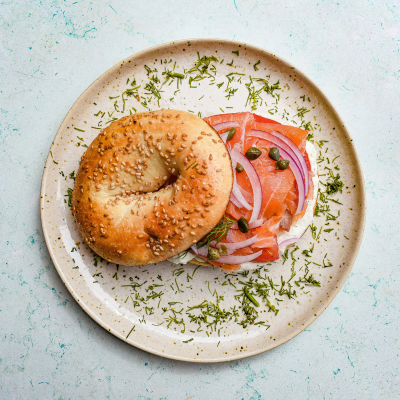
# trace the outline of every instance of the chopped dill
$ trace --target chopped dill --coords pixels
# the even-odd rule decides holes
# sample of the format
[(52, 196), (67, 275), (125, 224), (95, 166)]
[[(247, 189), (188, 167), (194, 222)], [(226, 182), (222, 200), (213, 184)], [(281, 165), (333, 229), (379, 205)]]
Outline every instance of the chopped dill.
[(340, 181), (340, 176), (338, 172), (336, 176), (331, 170), (329, 174), (329, 177), (326, 186), (326, 192), (329, 196), (330, 195), (337, 193), (338, 191), (342, 192), (342, 189), (344, 185), (342, 181)]
[(209, 246), (210, 242), (215, 241), (217, 245), (219, 243), (226, 238), (229, 230), (236, 221), (231, 219), (224, 216), (222, 220), (213, 228), (211, 232), (202, 239), (196, 244), (197, 249), (205, 246)]
[(71, 207), (72, 207), (72, 198), (73, 190), (72, 188), (68, 188), (67, 191), (67, 195), (66, 193), (65, 197), (68, 197), (68, 206)]

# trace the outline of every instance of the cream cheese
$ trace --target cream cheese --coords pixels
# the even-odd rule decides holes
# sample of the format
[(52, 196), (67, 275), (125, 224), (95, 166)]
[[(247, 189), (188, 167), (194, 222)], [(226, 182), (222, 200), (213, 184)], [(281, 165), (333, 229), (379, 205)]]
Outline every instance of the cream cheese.
[[(288, 239), (301, 237), (312, 222), (313, 219), (314, 209), (317, 199), (318, 191), (318, 184), (319, 180), (317, 170), (317, 151), (312, 142), (306, 141), (306, 149), (310, 163), (311, 169), (314, 175), (312, 179), (314, 188), (313, 193), (313, 198), (307, 201), (308, 205), (304, 216), (287, 232), (282, 233), (278, 238), (278, 243), (282, 243)], [(175, 264), (185, 264), (189, 263), (194, 259), (204, 262), (204, 260), (197, 257), (189, 251), (185, 256), (180, 258), (180, 255), (170, 258), (169, 261)], [(253, 270), (267, 263), (257, 263), (250, 262), (241, 264), (241, 271)], [(279, 249), (280, 254), (283, 254), (285, 247), (281, 246)]]

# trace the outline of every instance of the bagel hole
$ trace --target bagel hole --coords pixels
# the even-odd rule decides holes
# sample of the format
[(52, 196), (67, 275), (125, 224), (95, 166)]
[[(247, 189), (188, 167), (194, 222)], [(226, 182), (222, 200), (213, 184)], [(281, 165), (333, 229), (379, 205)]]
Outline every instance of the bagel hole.
[(170, 175), (164, 183), (158, 190), (160, 190), (172, 185), (177, 181), (178, 177), (178, 175)]

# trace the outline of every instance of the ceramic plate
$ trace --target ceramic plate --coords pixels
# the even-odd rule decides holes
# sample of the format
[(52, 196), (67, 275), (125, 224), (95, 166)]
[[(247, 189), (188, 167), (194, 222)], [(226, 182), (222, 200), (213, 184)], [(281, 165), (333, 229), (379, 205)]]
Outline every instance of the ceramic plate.
[[(337, 294), (350, 272), (362, 239), (365, 216), (365, 191), (360, 164), (350, 136), (343, 122), (327, 98), (303, 73), (283, 59), (260, 48), (235, 41), (204, 39), (195, 39), (163, 44), (137, 53), (114, 66), (100, 77), (80, 96), (66, 116), (55, 137), (44, 170), (41, 193), (41, 219), (47, 246), (58, 273), (77, 302), (100, 325), (119, 338), (139, 348), (164, 357), (194, 362), (219, 362), (243, 358), (269, 350), (293, 338), (317, 318)], [(313, 230), (308, 229), (301, 244), (290, 249), (286, 263), (283, 258), (253, 273), (229, 275), (215, 268), (176, 265), (168, 262), (142, 267), (123, 267), (103, 261), (82, 243), (68, 204), (68, 189), (73, 187), (73, 177), (85, 148), (110, 121), (137, 111), (171, 108), (190, 111), (203, 117), (215, 114), (248, 110), (286, 124), (305, 127), (310, 130), (319, 155), (318, 166), (321, 182), (326, 183), (330, 170), (344, 185), (341, 192), (333, 194), (319, 206), (326, 208), (314, 220)], [(255, 295), (259, 307), (250, 302), (251, 308), (243, 308), (243, 287), (246, 282), (257, 280), (266, 297)], [(244, 312), (249, 314), (250, 320), (258, 314), (252, 325)], [(186, 74), (182, 80), (177, 74)]]

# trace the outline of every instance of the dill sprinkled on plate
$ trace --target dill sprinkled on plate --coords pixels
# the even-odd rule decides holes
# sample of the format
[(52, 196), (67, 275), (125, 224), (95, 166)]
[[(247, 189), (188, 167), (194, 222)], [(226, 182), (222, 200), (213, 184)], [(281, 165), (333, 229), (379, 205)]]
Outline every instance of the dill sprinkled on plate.
[(197, 51), (198, 59), (195, 63), (195, 66), (191, 68), (191, 69), (186, 72), (190, 74), (197, 71), (200, 72), (201, 75), (206, 74), (210, 76), (213, 76), (209, 73), (209, 69), (212, 69), (212, 61), (217, 62), (219, 61), (217, 57), (213, 55), (211, 56), (205, 56), (200, 57), (200, 55)]
[[(327, 239), (348, 238), (340, 228), (341, 195), (345, 186), (339, 173), (338, 157), (324, 139), (329, 136), (319, 136), (316, 120), (312, 112), (311, 98), (303, 94), (291, 107), (285, 103), (285, 109), (280, 105), (281, 95), (287, 95), (288, 85), (277, 77), (258, 72), (261, 67), (261, 59), (252, 64), (246, 61), (248, 71), (254, 69), (254, 76), (235, 71), (241, 71), (240, 58), (224, 60), (214, 55), (200, 55), (198, 52), (191, 65), (184, 67), (171, 58), (157, 60), (158, 71), (153, 62), (148, 62), (141, 71), (142, 76), (123, 78), (124, 87), (106, 96), (107, 105), (103, 112), (96, 107), (92, 112), (96, 122), (90, 121), (93, 129), (100, 130), (121, 117), (123, 113), (129, 114), (161, 107), (174, 108), (172, 101), (179, 102), (187, 89), (197, 89), (194, 99), (203, 100), (208, 85), (215, 85), (222, 98), (229, 100), (234, 96), (243, 96), (247, 110), (263, 110), (309, 132), (306, 139), (318, 146), (319, 186), (313, 224), (308, 232), (310, 243), (287, 248), (281, 258), (282, 268), (278, 271), (274, 263), (269, 272), (267, 265), (253, 271), (235, 272), (230, 274), (197, 266), (192, 269), (180, 267), (152, 276), (150, 269), (137, 271), (135, 277), (123, 275), (131, 272), (108, 270), (109, 276), (104, 273), (109, 264), (99, 256), (94, 256), (92, 277), (100, 284), (107, 285), (103, 276), (108, 277), (110, 289), (121, 288), (126, 307), (136, 314), (141, 324), (149, 324), (179, 331), (210, 336), (225, 336), (230, 333), (225, 329), (231, 324), (248, 329), (268, 329), (272, 324), (273, 319), (286, 311), (288, 302), (296, 302), (301, 300), (300, 294), (312, 293), (325, 283), (323, 268), (336, 268), (336, 258), (327, 254), (322, 259), (320, 250)], [(221, 242), (236, 221), (225, 217), (211, 232), (194, 245), (198, 248), (210, 245), (211, 241)], [(202, 116), (195, 105), (188, 103), (189, 112)], [(70, 187), (64, 201), (71, 207), (72, 191)], [(63, 179), (75, 179), (75, 171), (68, 174), (60, 173)], [(231, 112), (232, 107), (221, 104), (220, 112)], [(189, 249), (174, 257), (177, 261), (188, 254)], [(200, 298), (194, 302), (191, 295), (195, 289)], [(86, 146), (81, 136), (75, 146)], [(198, 164), (195, 160), (186, 169), (195, 169)], [(233, 50), (233, 54), (239, 57), (239, 50)], [(194, 337), (183, 342), (187, 343), (194, 341)], [(218, 66), (223, 73), (217, 73)], [(78, 252), (75, 246), (71, 252)], [(207, 280), (201, 283), (205, 275)], [(126, 337), (134, 330), (135, 325)], [(73, 128), (83, 132), (81, 128)]]
[(342, 189), (344, 185), (342, 181), (340, 181), (340, 176), (338, 172), (336, 176), (332, 171), (330, 171), (326, 186), (326, 192), (329, 196), (330, 195), (337, 193), (338, 191), (342, 192)]
[(72, 188), (68, 188), (67, 190), (67, 194), (63, 197), (68, 197), (68, 206), (71, 207), (72, 207), (72, 198), (73, 190)]

